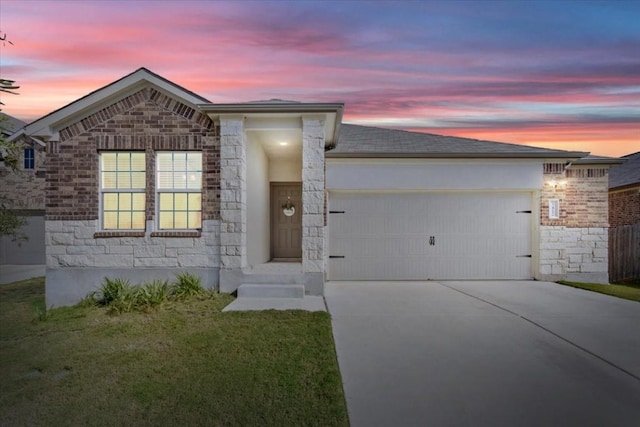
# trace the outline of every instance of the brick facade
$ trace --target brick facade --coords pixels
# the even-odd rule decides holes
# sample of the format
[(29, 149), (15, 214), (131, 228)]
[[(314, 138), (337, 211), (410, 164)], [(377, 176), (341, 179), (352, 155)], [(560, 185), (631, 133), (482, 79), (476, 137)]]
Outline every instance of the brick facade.
[[(563, 226), (571, 228), (608, 227), (608, 198), (607, 194), (608, 180), (607, 168), (582, 166), (575, 166), (564, 172), (564, 164), (544, 164), (544, 184), (541, 194), (540, 213), (541, 225), (548, 226)], [(549, 199), (560, 199), (560, 219), (548, 219)]]
[(99, 216), (99, 151), (104, 150), (145, 150), (147, 163), (147, 220), (153, 221), (155, 214), (155, 180), (154, 175), (156, 150), (201, 150), (203, 154), (203, 220), (219, 219), (220, 162), (219, 155), (219, 130), (207, 116), (151, 88), (147, 88), (125, 98), (61, 130), (60, 141), (48, 143), (48, 155), (46, 190), (48, 196), (46, 204), (46, 220), (96, 220)]
[(633, 188), (630, 188), (610, 191), (608, 196), (609, 202), (609, 217), (610, 227), (615, 227), (640, 223), (640, 185)]

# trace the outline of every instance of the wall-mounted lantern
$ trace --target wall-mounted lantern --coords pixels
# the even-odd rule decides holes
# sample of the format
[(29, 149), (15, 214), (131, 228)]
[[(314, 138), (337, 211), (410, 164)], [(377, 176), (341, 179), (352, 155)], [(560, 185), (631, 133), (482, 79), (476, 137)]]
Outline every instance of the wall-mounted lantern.
[(559, 219), (560, 217), (560, 207), (559, 203), (560, 203), (559, 199), (549, 199), (549, 205), (548, 218), (551, 219)]

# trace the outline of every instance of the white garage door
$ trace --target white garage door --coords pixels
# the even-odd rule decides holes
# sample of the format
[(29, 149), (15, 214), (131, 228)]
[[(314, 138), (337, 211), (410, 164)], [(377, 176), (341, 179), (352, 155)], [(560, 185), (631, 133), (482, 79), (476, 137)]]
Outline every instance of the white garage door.
[(405, 192), (397, 193), (355, 193), (339, 192), (330, 194), (329, 235), (329, 280), (413, 280), (480, 279), (531, 279), (531, 235), (532, 224), (531, 192), (482, 192), (426, 193)]

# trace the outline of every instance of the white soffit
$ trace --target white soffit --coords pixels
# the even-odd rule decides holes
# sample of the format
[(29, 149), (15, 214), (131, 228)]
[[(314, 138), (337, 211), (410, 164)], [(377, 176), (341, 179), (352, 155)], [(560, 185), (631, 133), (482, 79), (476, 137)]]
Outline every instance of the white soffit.
[(207, 114), (214, 120), (218, 120), (222, 116), (241, 116), (245, 121), (245, 131), (269, 130), (302, 128), (302, 117), (324, 117), (325, 137), (325, 145), (329, 146), (335, 144), (338, 139), (340, 125), (344, 108), (344, 103), (311, 103), (289, 102), (264, 102), (250, 103), (218, 104), (209, 103), (197, 105), (199, 109)]

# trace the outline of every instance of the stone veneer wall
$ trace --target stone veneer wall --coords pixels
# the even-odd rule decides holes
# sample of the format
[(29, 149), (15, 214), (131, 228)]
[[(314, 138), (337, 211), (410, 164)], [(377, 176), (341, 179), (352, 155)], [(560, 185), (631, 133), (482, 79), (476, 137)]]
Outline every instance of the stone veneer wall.
[(197, 237), (156, 237), (151, 233), (147, 233), (140, 237), (124, 237), (96, 238), (95, 233), (98, 226), (97, 220), (73, 220), (69, 221), (46, 221), (47, 268), (79, 267), (120, 268), (155, 267), (210, 267), (219, 265), (219, 220), (204, 221), (201, 236)]
[(324, 224), (325, 190), (325, 173), (324, 152), (325, 146), (324, 119), (303, 117), (303, 162), (302, 179), (303, 183), (302, 200), (303, 207), (302, 224), (302, 239), (303, 273), (319, 273), (324, 274), (325, 268), (325, 240), (324, 236), (325, 230)]
[(304, 284), (306, 293), (322, 295), (324, 287), (324, 249), (325, 245), (324, 216), (324, 117), (310, 116), (302, 116), (302, 273), (294, 277), (270, 276), (260, 277), (247, 271), (247, 244), (246, 225), (247, 219), (246, 180), (247, 154), (244, 131), (244, 120), (242, 116), (229, 115), (220, 117), (220, 154), (221, 168), (220, 201), (220, 290), (224, 292), (233, 292), (243, 283), (271, 283), (275, 280), (279, 283)]
[[(45, 244), (47, 248), (47, 270), (46, 297), (48, 306), (72, 304), (99, 286), (105, 276), (127, 277), (133, 282), (156, 278), (172, 278), (173, 274), (183, 268), (200, 273), (206, 286), (215, 287), (218, 281), (217, 274), (220, 262), (219, 247), (219, 203), (220, 183), (219, 130), (207, 116), (152, 88), (145, 88), (60, 131), (60, 141), (49, 142), (47, 159)], [(202, 231), (164, 232), (155, 230), (155, 153), (162, 150), (197, 150), (203, 152)], [(146, 230), (138, 232), (99, 231), (99, 152), (108, 151), (145, 151), (147, 164)]]
[[(562, 279), (606, 283), (608, 279), (608, 167), (574, 166), (565, 171), (565, 164), (544, 164), (544, 186), (540, 194), (540, 238), (539, 279), (546, 280), (558, 280)], [(549, 219), (548, 215), (549, 199), (558, 199), (560, 203), (560, 219)]]
[(221, 223), (220, 244), (221, 259), (220, 266), (223, 271), (238, 270), (247, 266), (246, 227), (246, 149), (244, 141), (244, 128), (242, 116), (231, 118), (221, 118), (220, 126), (221, 138), (220, 155), (221, 159), (220, 208)]

